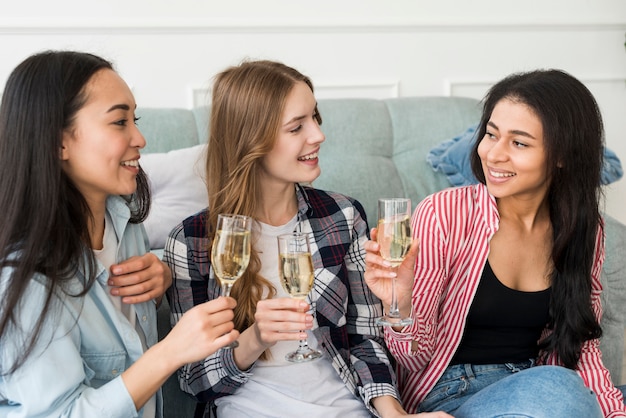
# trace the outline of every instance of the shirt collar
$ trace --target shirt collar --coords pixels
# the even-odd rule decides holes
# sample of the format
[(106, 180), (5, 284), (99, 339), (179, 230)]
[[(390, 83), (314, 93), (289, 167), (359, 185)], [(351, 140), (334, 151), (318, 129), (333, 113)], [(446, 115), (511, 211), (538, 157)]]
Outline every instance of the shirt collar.
[(296, 189), (296, 193), (298, 204), (298, 214), (299, 218), (303, 218), (306, 214), (312, 212), (313, 208), (311, 204), (305, 187), (298, 183), (295, 184)]

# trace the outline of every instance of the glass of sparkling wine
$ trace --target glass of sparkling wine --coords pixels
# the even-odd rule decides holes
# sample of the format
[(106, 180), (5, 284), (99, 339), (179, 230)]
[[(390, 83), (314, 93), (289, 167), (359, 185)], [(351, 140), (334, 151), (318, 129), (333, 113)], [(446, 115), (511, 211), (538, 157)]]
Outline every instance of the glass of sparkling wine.
[[(304, 300), (312, 288), (314, 280), (314, 274), (308, 234), (304, 233), (292, 233), (278, 236), (279, 263), (279, 274), (281, 283), (286, 292), (293, 298)], [(322, 353), (309, 347), (307, 340), (299, 340), (299, 346), (297, 350), (286, 355), (285, 360), (298, 363), (314, 360), (322, 356)]]
[[(221, 287), (221, 292), (223, 296), (229, 296), (232, 287), (236, 280), (242, 276), (248, 265), (250, 258), (250, 241), (252, 218), (243, 215), (219, 214), (217, 222), (216, 233), (213, 239), (211, 254), (211, 261), (214, 272), (220, 283)], [(237, 347), (238, 343), (236, 341), (223, 348), (233, 348)]]
[[(391, 263), (392, 267), (396, 267), (400, 265), (404, 259), (411, 245), (412, 238), (411, 229), (411, 199), (403, 198), (378, 199), (378, 215), (377, 240), (380, 246), (380, 252), (382, 257), (387, 261)], [(401, 318), (400, 311), (399, 313), (395, 277), (392, 281), (392, 296), (389, 311), (385, 316), (377, 319), (377, 325), (390, 326), (405, 326), (413, 323), (411, 318)]]

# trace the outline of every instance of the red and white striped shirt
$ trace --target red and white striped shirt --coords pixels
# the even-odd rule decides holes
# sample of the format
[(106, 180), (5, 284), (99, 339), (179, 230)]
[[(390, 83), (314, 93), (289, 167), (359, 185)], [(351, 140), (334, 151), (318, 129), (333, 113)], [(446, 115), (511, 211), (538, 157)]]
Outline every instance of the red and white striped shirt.
[[(449, 364), (461, 340), (470, 306), (477, 289), (489, 252), (489, 243), (499, 226), (499, 216), (495, 199), (482, 183), (471, 186), (447, 189), (429, 196), (418, 205), (413, 216), (412, 224), (414, 237), (420, 240), (420, 249), (415, 268), (415, 281), (412, 294), (413, 324), (398, 332), (389, 327), (385, 327), (385, 339), (389, 349), (398, 362), (398, 383), (404, 406), (409, 413), (416, 413), (419, 404), (434, 386)], [(597, 340), (585, 342), (577, 369), (587, 386), (597, 394), (600, 405), (606, 417), (626, 417), (625, 409), (621, 393), (611, 382), (609, 373), (602, 363)], [(597, 318), (601, 317), (600, 293), (602, 289), (600, 277), (604, 256), (604, 235), (600, 230), (597, 237), (595, 257), (592, 274), (592, 305)], [(562, 364), (556, 354), (550, 354), (546, 364)], [(412, 350), (412, 341), (416, 341), (417, 351)]]

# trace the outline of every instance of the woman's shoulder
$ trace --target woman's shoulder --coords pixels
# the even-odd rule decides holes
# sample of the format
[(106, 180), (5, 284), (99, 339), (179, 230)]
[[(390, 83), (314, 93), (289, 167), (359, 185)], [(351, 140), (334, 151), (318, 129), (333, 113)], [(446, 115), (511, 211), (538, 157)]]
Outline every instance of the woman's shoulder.
[(443, 204), (447, 206), (452, 202), (466, 201), (472, 203), (481, 202), (486, 199), (490, 200), (491, 198), (485, 185), (481, 183), (471, 185), (454, 187), (447, 188), (436, 192), (426, 197), (422, 202), (422, 203), (426, 202), (435, 205), (439, 205)]
[(185, 218), (172, 229), (169, 235), (171, 237), (201, 237), (207, 235), (208, 208), (205, 208)]
[(453, 224), (457, 225), (464, 224), (475, 224), (476, 219), (483, 219), (485, 223), (497, 229), (498, 217), (497, 205), (495, 199), (488, 191), (484, 184), (476, 184), (474, 185), (448, 188), (437, 192), (430, 195), (420, 202), (416, 209), (417, 216), (424, 220), (436, 218), (443, 224)]
[(163, 256), (164, 259), (168, 264), (171, 260), (172, 254), (182, 251), (188, 251), (200, 257), (205, 256), (209, 246), (207, 225), (208, 219), (208, 210), (206, 208), (184, 219), (178, 224), (171, 229), (165, 242)]

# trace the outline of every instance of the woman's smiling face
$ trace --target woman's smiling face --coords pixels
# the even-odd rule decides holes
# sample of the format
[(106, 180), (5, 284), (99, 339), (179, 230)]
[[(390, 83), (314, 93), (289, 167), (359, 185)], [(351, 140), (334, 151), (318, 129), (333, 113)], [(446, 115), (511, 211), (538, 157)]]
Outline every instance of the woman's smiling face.
[(316, 119), (316, 101), (310, 87), (305, 82), (296, 82), (287, 97), (283, 111), (276, 141), (271, 151), (263, 158), (263, 182), (280, 183), (311, 182), (317, 178), (321, 172), (318, 162), (319, 145), (326, 139)]
[(137, 187), (136, 178), (139, 171), (139, 150), (145, 146), (145, 140), (135, 124), (135, 101), (130, 89), (117, 73), (106, 68), (95, 73), (86, 86), (84, 92), (86, 99), (84, 106), (78, 111), (72, 125), (64, 132), (61, 156), (64, 170), (89, 203), (103, 203), (108, 195), (126, 195), (134, 193)]
[(497, 198), (502, 198), (514, 196), (526, 199), (535, 198), (543, 199), (547, 192), (549, 185), (547, 170), (546, 153), (544, 143), (542, 122), (532, 109), (526, 105), (504, 97), (494, 108), (486, 128), (486, 133), (478, 147), (478, 154), (481, 160), (486, 182), (489, 192)]

